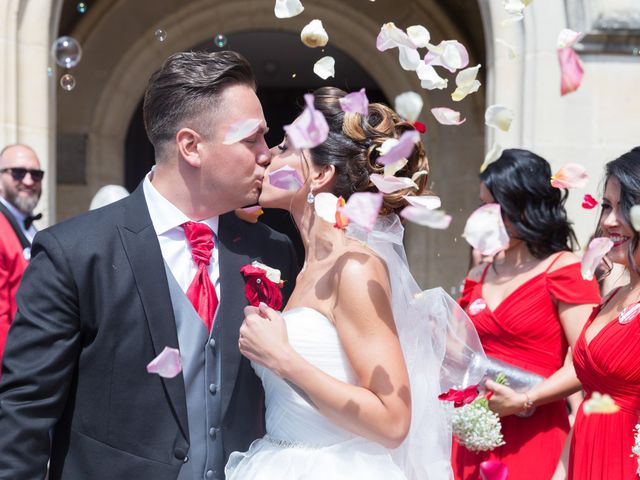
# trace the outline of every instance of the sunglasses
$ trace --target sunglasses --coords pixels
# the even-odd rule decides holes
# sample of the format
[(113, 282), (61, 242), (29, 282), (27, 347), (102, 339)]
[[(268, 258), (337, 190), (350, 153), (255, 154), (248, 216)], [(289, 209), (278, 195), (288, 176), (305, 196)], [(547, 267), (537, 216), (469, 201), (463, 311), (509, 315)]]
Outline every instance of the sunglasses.
[(30, 174), (31, 178), (33, 182), (38, 182), (42, 181), (45, 172), (43, 170), (35, 169), (29, 169), (23, 168), (17, 167), (19, 168), (8, 168), (0, 169), (0, 173), (9, 173), (15, 181), (22, 181), (25, 177), (27, 173)]

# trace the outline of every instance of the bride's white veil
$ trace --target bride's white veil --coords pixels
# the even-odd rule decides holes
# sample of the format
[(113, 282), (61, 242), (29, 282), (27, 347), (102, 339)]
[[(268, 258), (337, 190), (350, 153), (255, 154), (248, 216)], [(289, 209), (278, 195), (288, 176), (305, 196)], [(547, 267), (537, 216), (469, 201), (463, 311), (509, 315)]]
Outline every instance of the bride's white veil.
[(469, 319), (455, 301), (440, 288), (422, 291), (410, 272), (403, 244), (404, 229), (397, 215), (380, 216), (372, 232), (368, 232), (354, 224), (349, 225), (346, 235), (366, 243), (387, 265), (392, 291), (392, 306), (397, 329), (410, 379), (412, 403), (412, 420), (409, 435), (400, 447), (392, 451), (394, 460), (410, 480), (447, 480), (452, 478), (451, 463), (451, 429), (447, 411), (437, 395), (453, 386), (460, 387), (479, 381), (482, 375), (481, 371), (471, 367), (479, 356), (484, 355), (477, 335)]

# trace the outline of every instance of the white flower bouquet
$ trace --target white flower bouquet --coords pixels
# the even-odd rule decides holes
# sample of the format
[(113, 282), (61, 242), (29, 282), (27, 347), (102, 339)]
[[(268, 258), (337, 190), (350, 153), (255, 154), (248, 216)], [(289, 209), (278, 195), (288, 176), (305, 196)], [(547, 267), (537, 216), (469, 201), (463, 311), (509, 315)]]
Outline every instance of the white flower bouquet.
[(635, 425), (634, 432), (635, 432), (634, 439), (635, 440), (634, 445), (632, 448), (632, 452), (636, 455), (638, 463), (638, 467), (636, 472), (639, 476), (640, 474), (640, 423)]

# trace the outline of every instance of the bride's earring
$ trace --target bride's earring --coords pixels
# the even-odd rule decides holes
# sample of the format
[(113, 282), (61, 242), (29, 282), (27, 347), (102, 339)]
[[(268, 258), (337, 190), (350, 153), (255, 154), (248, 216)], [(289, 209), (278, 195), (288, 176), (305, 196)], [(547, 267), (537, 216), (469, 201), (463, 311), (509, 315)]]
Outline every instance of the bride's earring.
[(310, 190), (308, 194), (306, 199), (307, 203), (312, 204), (314, 203), (315, 199), (315, 197), (312, 191)]

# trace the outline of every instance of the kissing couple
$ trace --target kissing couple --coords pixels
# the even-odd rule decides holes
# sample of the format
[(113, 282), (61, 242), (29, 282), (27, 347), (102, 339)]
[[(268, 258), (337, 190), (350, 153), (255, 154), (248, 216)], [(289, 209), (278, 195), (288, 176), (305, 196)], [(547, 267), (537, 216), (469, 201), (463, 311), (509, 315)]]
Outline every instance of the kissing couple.
[[(155, 167), (129, 197), (38, 232), (17, 299), (18, 311), (6, 341), (0, 390), (0, 478), (43, 479), (48, 467), (50, 480), (177, 479), (450, 479), (451, 436), (445, 413), (437, 400), (443, 343), (442, 315), (433, 314), (433, 306), (452, 303), (441, 290), (422, 292), (409, 272), (403, 245), (403, 227), (398, 215), (410, 198), (426, 191), (428, 164), (423, 145), (417, 138), (399, 169), (389, 174), (378, 162), (384, 142), (396, 141), (415, 128), (382, 103), (369, 104), (364, 112), (343, 111), (345, 92), (329, 86), (318, 89), (308, 98), (305, 112), (288, 127), (283, 142), (270, 150), (264, 139), (267, 128), (250, 66), (240, 54), (187, 52), (173, 54), (150, 78), (144, 99), (145, 128), (155, 150)], [(300, 270), (290, 239), (258, 222), (246, 222), (234, 211), (257, 204), (290, 212), (305, 246), (304, 262)], [(375, 226), (348, 221), (338, 205), (361, 193), (380, 206)], [(149, 364), (162, 363), (177, 350), (181, 367), (172, 373), (149, 374)], [(413, 185), (384, 194), (372, 179), (389, 179), (416, 179)], [(275, 180), (281, 173), (300, 180), (297, 189), (284, 188)], [(267, 300), (262, 288), (276, 284)]]

